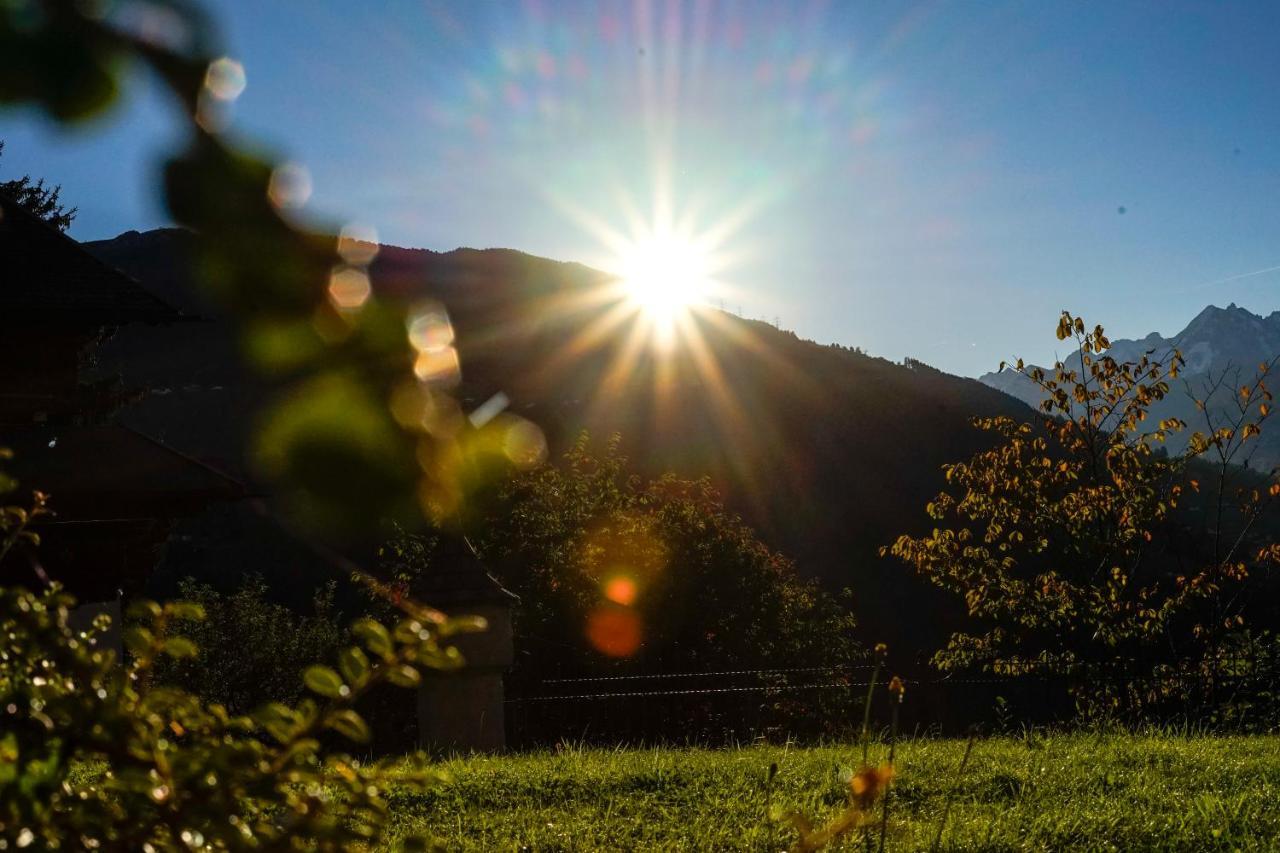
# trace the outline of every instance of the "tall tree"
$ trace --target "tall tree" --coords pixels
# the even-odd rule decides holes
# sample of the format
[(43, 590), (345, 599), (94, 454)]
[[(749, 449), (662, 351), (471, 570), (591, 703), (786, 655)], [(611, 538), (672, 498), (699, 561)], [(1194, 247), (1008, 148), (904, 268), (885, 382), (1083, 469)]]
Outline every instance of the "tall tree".
[(1057, 338), (1075, 340), (1077, 351), (1049, 371), (1012, 365), (1038, 384), (1045, 394), (1039, 423), (1020, 423), (1008, 417), (981, 419), (974, 424), (994, 437), (994, 448), (946, 468), (947, 488), (927, 506), (936, 526), (928, 536), (901, 536), (887, 551), (940, 587), (962, 597), (971, 618), (969, 630), (955, 634), (934, 661), (942, 669), (976, 667), (1007, 675), (1034, 674), (1068, 676), (1095, 693), (1133, 673), (1169, 673), (1173, 668), (1212, 675), (1222, 667), (1244, 623), (1243, 585), (1251, 570), (1275, 563), (1276, 549), (1261, 529), (1260, 516), (1280, 495), (1275, 473), (1263, 475), (1238, 467), (1269, 414), (1271, 397), (1263, 380), (1272, 365), (1261, 365), (1257, 379), (1239, 385), (1238, 416), (1223, 424), (1209, 417), (1181, 454), (1168, 454), (1162, 444), (1171, 433), (1188, 428), (1181, 420), (1147, 421), (1148, 408), (1167, 395), (1182, 366), (1181, 354), (1121, 364), (1106, 354), (1110, 344), (1100, 326), (1089, 332), (1082, 320), (1063, 312)]
[[(71, 225), (78, 211), (75, 207), (67, 208), (60, 203), (61, 185), (47, 187), (43, 178), (33, 181), (28, 173), (18, 178), (0, 182), (0, 194), (8, 197), (25, 209), (64, 233)], [(5, 142), (0, 139), (0, 157), (4, 154)]]

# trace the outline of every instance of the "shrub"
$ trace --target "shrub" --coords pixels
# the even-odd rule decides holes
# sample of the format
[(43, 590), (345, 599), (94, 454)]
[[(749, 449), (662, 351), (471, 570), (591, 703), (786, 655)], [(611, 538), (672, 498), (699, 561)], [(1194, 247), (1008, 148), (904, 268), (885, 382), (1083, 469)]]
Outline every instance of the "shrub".
[[(3, 847), (153, 850), (287, 848), (341, 850), (382, 839), (387, 826), (390, 763), (363, 765), (339, 751), (321, 753), (320, 738), (327, 733), (359, 743), (369, 741), (369, 728), (353, 706), (379, 685), (417, 686), (426, 670), (455, 669), (463, 661), (446, 639), (455, 633), (483, 629), (482, 620), (450, 618), (406, 601), (405, 615), (391, 631), (373, 619), (358, 620), (352, 630), (359, 643), (339, 650), (336, 668), (313, 664), (300, 673), (310, 696), (292, 703), (268, 702), (243, 715), (156, 678), (157, 668), (189, 661), (199, 653), (195, 642), (172, 631), (175, 625), (199, 625), (207, 614), (198, 602), (134, 602), (122, 637), (127, 654), (123, 661), (97, 641), (111, 620), (100, 615), (91, 630), (77, 633), (68, 624), (75, 601), (55, 583), (42, 593), (0, 586), (0, 834)], [(44, 496), (37, 492), (32, 507), (0, 506), (0, 561), (15, 544), (38, 545), (38, 536), (27, 525), (46, 512)], [(437, 782), (437, 774), (420, 765), (395, 770), (396, 785), (425, 786)], [(11, 491), (16, 483), (0, 474), (0, 492)]]
[[(364, 692), (383, 682), (413, 687), (424, 669), (456, 668), (461, 659), (442, 642), (445, 635), (478, 626), (428, 613), (404, 619), (393, 632), (368, 619), (353, 628), (361, 643), (340, 652), (338, 668), (311, 666), (304, 678), (313, 695), (293, 705), (270, 703), (240, 717), (181, 689), (153, 685), (150, 676), (158, 659), (188, 659), (198, 652), (190, 639), (168, 633), (170, 624), (200, 619), (202, 609), (196, 604), (139, 602), (129, 610), (133, 623), (124, 636), (131, 660), (121, 664), (112, 652), (98, 647), (94, 631), (76, 634), (67, 626), (73, 599), (55, 587), (39, 595), (15, 588), (0, 589), (0, 706), (6, 715), (0, 749), (0, 838), (20, 848), (72, 846), (88, 849), (293, 848), (343, 850), (354, 844), (377, 843), (385, 831), (389, 811), (383, 793), (389, 780), (390, 763), (361, 764), (343, 753), (321, 755), (318, 737), (329, 730), (358, 743), (368, 739), (368, 728), (351, 706)], [(396, 785), (425, 786), (438, 780), (432, 770), (395, 768)]]
[(242, 713), (268, 701), (293, 704), (304, 694), (301, 672), (314, 661), (333, 658), (347, 635), (334, 604), (335, 586), (332, 582), (316, 592), (311, 615), (301, 614), (267, 599), (268, 587), (260, 576), (250, 575), (229, 595), (189, 578), (180, 583), (178, 599), (200, 605), (204, 613), (204, 619), (179, 623), (177, 630), (196, 644), (201, 654), (190, 658), (161, 660), (156, 673), (157, 680), (196, 693), (205, 700), (224, 705), (231, 713)]

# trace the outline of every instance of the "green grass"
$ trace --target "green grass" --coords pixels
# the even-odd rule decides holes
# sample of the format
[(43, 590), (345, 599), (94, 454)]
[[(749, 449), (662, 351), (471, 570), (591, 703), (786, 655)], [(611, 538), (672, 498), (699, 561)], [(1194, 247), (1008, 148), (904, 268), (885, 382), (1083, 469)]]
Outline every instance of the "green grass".
[[(887, 850), (929, 850), (950, 792), (955, 794), (941, 849), (956, 851), (1071, 850), (1280, 850), (1280, 737), (1231, 737), (1074, 734), (978, 740), (963, 778), (956, 775), (965, 744), (955, 740), (911, 740), (898, 743), (897, 777), (892, 795)], [(451, 850), (781, 850), (792, 844), (794, 832), (767, 819), (765, 778), (771, 761), (780, 764), (772, 793), (773, 802), (821, 820), (836, 815), (846, 800), (840, 770), (858, 764), (860, 746), (795, 748), (765, 746), (734, 749), (572, 749), (561, 752), (461, 759), (446, 763), (452, 781), (425, 795), (390, 791), (396, 833), (429, 830)], [(840, 849), (864, 850), (856, 837)], [(875, 745), (872, 760), (882, 760), (884, 749)]]

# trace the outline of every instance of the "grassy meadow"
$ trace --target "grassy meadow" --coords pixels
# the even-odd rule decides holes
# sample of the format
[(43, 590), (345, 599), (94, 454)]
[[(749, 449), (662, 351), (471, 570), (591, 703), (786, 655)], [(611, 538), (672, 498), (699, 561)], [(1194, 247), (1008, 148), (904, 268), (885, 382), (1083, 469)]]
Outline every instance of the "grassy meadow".
[[(1070, 850), (1270, 850), (1280, 848), (1280, 736), (1222, 737), (1152, 733), (1039, 735), (977, 740), (963, 776), (956, 774), (967, 744), (959, 740), (919, 739), (899, 742), (886, 845), (887, 850), (931, 850), (949, 797), (949, 814), (939, 849), (955, 851)], [(433, 832), (449, 850), (783, 850), (796, 840), (791, 828), (767, 819), (772, 806), (803, 812), (817, 823), (836, 816), (846, 801), (848, 769), (861, 763), (860, 745), (811, 747), (752, 746), (735, 749), (566, 749), (555, 752), (455, 759), (445, 765), (451, 780), (427, 795), (389, 792), (396, 836), (415, 830)], [(833, 849), (863, 850), (864, 841), (855, 833)], [(780, 766), (771, 787), (765, 783), (772, 762)], [(871, 762), (884, 760), (884, 748), (873, 746)]]

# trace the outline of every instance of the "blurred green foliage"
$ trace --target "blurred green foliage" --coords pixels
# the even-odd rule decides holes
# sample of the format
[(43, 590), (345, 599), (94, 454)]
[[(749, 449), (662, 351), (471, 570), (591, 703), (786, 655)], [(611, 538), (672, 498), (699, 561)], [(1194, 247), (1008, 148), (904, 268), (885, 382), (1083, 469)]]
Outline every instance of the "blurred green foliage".
[[(244, 348), (253, 364), (278, 383), (279, 392), (262, 413), (255, 457), (296, 520), (332, 537), (357, 532), (386, 517), (408, 525), (451, 523), (466, 507), (473, 490), (487, 487), (466, 474), (503, 472), (468, 463), (473, 428), (447, 392), (456, 379), (456, 355), (447, 316), (437, 305), (402, 304), (380, 298), (368, 282), (367, 267), (378, 247), (336, 234), (314, 233), (298, 225), (289, 199), (278, 191), (281, 168), (226, 136), (235, 99), (245, 87), (245, 69), (221, 52), (213, 25), (195, 4), (176, 0), (148, 3), (76, 2), (69, 0), (16, 0), (0, 5), (0, 104), (33, 106), (67, 127), (104, 114), (117, 103), (129, 77), (145, 69), (176, 97), (179, 118), (188, 131), (185, 146), (164, 167), (163, 198), (173, 219), (196, 234), (196, 269), (202, 284), (239, 320)], [(509, 416), (488, 430), (535, 430), (528, 422)], [(438, 318), (436, 325), (424, 335), (423, 317)], [(522, 458), (508, 458), (506, 467), (521, 464)]]

